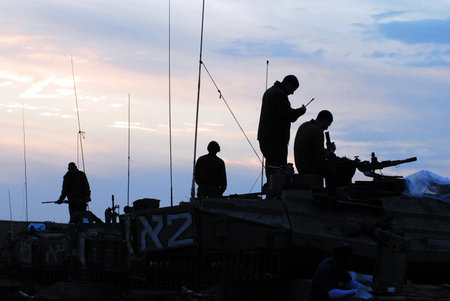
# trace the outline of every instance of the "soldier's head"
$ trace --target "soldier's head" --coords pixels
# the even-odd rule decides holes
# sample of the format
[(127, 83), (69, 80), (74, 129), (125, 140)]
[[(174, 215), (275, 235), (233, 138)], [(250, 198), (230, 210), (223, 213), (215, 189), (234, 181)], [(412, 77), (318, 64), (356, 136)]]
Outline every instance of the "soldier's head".
[(299, 86), (299, 82), (296, 76), (292, 75), (287, 75), (281, 82), (285, 88), (288, 95), (290, 95), (294, 93), (298, 88)]
[(208, 144), (207, 148), (208, 152), (212, 154), (218, 154), (216, 153), (220, 152), (220, 148), (219, 144), (216, 141), (212, 141)]
[(322, 127), (325, 130), (331, 125), (333, 121), (333, 117), (332, 113), (327, 110), (323, 110), (318, 113), (316, 120)]
[(333, 259), (340, 265), (345, 268), (347, 268), (350, 263), (351, 257), (353, 252), (351, 247), (348, 243), (344, 242), (338, 242), (333, 248)]
[(77, 169), (77, 167), (75, 163), (74, 162), (70, 162), (68, 165), (68, 170), (71, 171), (76, 171)]

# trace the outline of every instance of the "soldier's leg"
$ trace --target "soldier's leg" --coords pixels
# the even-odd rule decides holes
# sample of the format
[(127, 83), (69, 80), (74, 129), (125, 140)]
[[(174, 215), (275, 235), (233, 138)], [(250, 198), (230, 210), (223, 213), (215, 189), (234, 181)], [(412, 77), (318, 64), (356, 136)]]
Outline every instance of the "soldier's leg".
[(276, 172), (277, 168), (283, 165), (287, 165), (288, 144), (268, 143), (260, 142), (260, 147), (266, 160), (266, 165), (265, 163), (266, 171), (266, 176), (269, 181), (270, 177), (270, 174)]

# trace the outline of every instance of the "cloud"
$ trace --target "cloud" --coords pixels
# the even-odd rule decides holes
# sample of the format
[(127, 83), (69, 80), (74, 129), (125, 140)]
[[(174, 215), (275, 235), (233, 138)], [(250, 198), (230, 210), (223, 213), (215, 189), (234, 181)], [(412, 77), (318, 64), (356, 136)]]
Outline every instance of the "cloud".
[[(28, 83), (32, 82), (32, 77), (28, 76), (24, 76), (10, 72), (0, 71), (0, 78), (10, 80), (15, 82)], [(7, 82), (10, 83), (10, 81)]]
[[(131, 8), (133, 4), (129, 3), (125, 5), (121, 3), (102, 3), (102, 1), (95, 1), (89, 4), (85, 3), (67, 1), (63, 3), (45, 1), (42, 3), (29, 3), (28, 9), (19, 13), (25, 18), (30, 18), (40, 26), (35, 26), (35, 30), (39, 30), (44, 26), (53, 25), (57, 25), (57, 30), (65, 30), (81, 36), (100, 38), (104, 40), (110, 39), (134, 41), (141, 41), (158, 38), (159, 39), (163, 38), (161, 32), (166, 33), (163, 29), (161, 23), (155, 22), (155, 20), (163, 17), (148, 18), (148, 15), (138, 14)], [(153, 10), (146, 11), (155, 15), (163, 13), (153, 5)], [(14, 9), (19, 10), (21, 5), (17, 5)], [(30, 11), (33, 11), (32, 17), (28, 15)]]
[(204, 123), (206, 126), (217, 127), (222, 127), (225, 125), (221, 123), (206, 122)]
[(6, 34), (0, 34), (0, 43), (1, 47), (10, 46), (21, 44), (28, 44), (32, 42), (41, 41), (47, 39), (46, 37), (36, 35), (32, 35)]
[(410, 67), (450, 67), (450, 59), (449, 50), (433, 49), (429, 51), (421, 51), (413, 53), (408, 56), (403, 54), (399, 52), (386, 52), (375, 50), (369, 57), (377, 59), (387, 59), (390, 64), (395, 65), (402, 65)]
[(391, 18), (400, 16), (404, 14), (406, 12), (404, 11), (387, 11), (389, 12), (385, 12), (378, 14), (373, 15), (373, 18), (377, 21), (379, 21)]
[(266, 41), (264, 40), (243, 40), (239, 39), (231, 42), (229, 46), (225, 47), (220, 50), (221, 53), (231, 56), (242, 57), (253, 57), (257, 56), (268, 57), (282, 57), (286, 58), (293, 57), (300, 57), (304, 58), (313, 57), (319, 57), (323, 55), (325, 51), (321, 49), (318, 49), (311, 53), (305, 52), (300, 51), (295, 44), (289, 43), (283, 41), (271, 40)]
[(425, 52), (421, 52), (416, 54), (417, 56), (422, 58), (422, 60), (420, 61), (412, 61), (407, 64), (407, 66), (420, 67), (449, 67), (450, 65), (450, 50), (445, 50), (433, 49), (433, 50)]
[(399, 56), (399, 54), (398, 53), (390, 52), (389, 53), (378, 51), (376, 51), (371, 54), (371, 57), (376, 58), (395, 58)]
[(146, 131), (150, 131), (152, 132), (156, 131), (156, 129), (144, 127), (141, 126), (141, 123), (135, 122), (130, 123), (130, 125), (128, 125), (128, 122), (120, 121), (118, 121), (113, 124), (114, 125), (110, 125), (107, 127), (118, 128), (126, 128), (130, 127), (130, 129)]
[(41, 116), (56, 116), (60, 115), (58, 113), (44, 112), (39, 114)]
[(395, 40), (408, 44), (419, 44), (423, 43), (444, 44), (450, 44), (450, 18), (445, 19), (431, 19), (411, 21), (396, 21), (377, 24), (377, 29), (386, 39)]

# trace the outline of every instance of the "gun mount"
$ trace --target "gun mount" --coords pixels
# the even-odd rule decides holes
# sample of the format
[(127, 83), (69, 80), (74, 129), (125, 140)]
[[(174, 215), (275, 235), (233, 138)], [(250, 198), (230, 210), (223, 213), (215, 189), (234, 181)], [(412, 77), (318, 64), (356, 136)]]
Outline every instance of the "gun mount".
[(107, 223), (111, 223), (115, 224), (117, 223), (117, 219), (119, 216), (119, 212), (115, 212), (117, 211), (115, 210), (119, 211), (120, 206), (119, 205), (115, 205), (114, 200), (114, 195), (112, 195), (112, 205), (109, 209), (109, 206), (105, 211), (105, 222)]
[(387, 177), (382, 175), (375, 172), (376, 170), (380, 170), (384, 168), (395, 166), (406, 163), (417, 161), (417, 157), (412, 157), (402, 160), (392, 160), (378, 161), (377, 157), (376, 157), (374, 152), (372, 152), (370, 161), (360, 161), (357, 157), (355, 160), (357, 169), (365, 175), (369, 177), (377, 178), (382, 177)]

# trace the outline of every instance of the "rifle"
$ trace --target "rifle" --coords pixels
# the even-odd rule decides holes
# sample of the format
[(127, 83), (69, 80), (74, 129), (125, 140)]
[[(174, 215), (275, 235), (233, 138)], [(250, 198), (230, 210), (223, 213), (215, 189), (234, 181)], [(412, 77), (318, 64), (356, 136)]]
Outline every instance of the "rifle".
[(259, 196), (264, 195), (267, 193), (265, 192), (257, 192), (253, 193), (239, 194), (231, 194), (228, 196), (223, 196), (224, 198), (228, 198), (232, 199), (242, 197), (249, 197), (247, 198), (255, 197)]
[[(42, 201), (41, 204), (58, 203), (56, 202), (58, 201)], [(69, 203), (67, 202), (69, 201), (65, 200), (61, 203)]]

